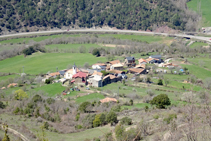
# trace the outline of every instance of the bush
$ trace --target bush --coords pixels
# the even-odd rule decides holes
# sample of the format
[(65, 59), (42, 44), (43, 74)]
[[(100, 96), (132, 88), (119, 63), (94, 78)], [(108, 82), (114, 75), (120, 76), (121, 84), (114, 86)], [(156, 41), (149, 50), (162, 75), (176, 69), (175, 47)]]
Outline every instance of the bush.
[(124, 127), (120, 124), (116, 126), (115, 129), (115, 134), (117, 139), (122, 140), (123, 138), (124, 131)]
[(131, 125), (132, 123), (132, 119), (127, 117), (125, 117), (120, 120), (121, 122), (121, 124), (127, 125)]
[(161, 94), (157, 96), (153, 98), (154, 99), (149, 102), (153, 105), (156, 105), (157, 108), (164, 108), (169, 105), (171, 105), (171, 101), (170, 100), (166, 94)]
[(100, 53), (99, 49), (95, 48), (94, 50), (93, 48), (92, 54), (98, 57), (99, 55), (100, 57)]
[(47, 131), (49, 128), (49, 123), (48, 122), (44, 122), (44, 127)]
[(158, 81), (158, 85), (163, 85), (162, 79), (159, 79)]
[(30, 55), (35, 52), (34, 48), (32, 47), (28, 47), (30, 48), (27, 48), (23, 50), (23, 53), (26, 57), (26, 55)]
[(3, 102), (1, 100), (0, 103), (0, 108), (3, 109), (5, 108), (5, 106)]
[(18, 114), (20, 112), (20, 108), (19, 107), (15, 107), (17, 108), (13, 111), (14, 114)]
[(131, 98), (130, 103), (131, 107), (133, 104), (133, 100)]
[(103, 114), (100, 114), (96, 115), (94, 120), (93, 123), (93, 127), (97, 127), (104, 124), (105, 122), (106, 117), (105, 114), (101, 113)]
[(52, 78), (48, 78), (50, 79), (46, 79), (45, 82), (47, 84), (51, 84), (53, 80)]
[(159, 114), (158, 116), (157, 114), (153, 116), (154, 119), (158, 119), (159, 118)]
[(42, 101), (42, 97), (40, 95), (36, 95), (32, 98), (32, 102), (36, 102), (35, 103), (39, 101)]
[(83, 126), (85, 129), (88, 129), (93, 127), (93, 122), (95, 119), (96, 114), (89, 114), (82, 120)]
[(91, 105), (91, 103), (89, 102), (84, 102), (79, 106), (78, 110), (82, 112), (87, 112), (87, 107)]
[(169, 116), (168, 117), (163, 119), (163, 122), (164, 120), (167, 124), (171, 124), (170, 123), (172, 120), (177, 118), (177, 115), (175, 114), (169, 114)]
[(75, 118), (76, 121), (78, 121), (80, 117), (80, 113), (77, 113), (76, 117)]
[(25, 92), (21, 89), (15, 91), (15, 96), (14, 96), (16, 100), (21, 100), (25, 98), (28, 98), (28, 95), (25, 93), (27, 92)]
[(119, 105), (115, 105), (117, 106), (113, 106), (111, 110), (115, 112), (120, 112), (121, 110), (121, 106)]
[(84, 127), (81, 125), (76, 125), (75, 128), (78, 129), (82, 129)]
[(48, 98), (46, 101), (49, 105), (55, 102), (56, 101), (52, 98)]
[(111, 111), (106, 115), (106, 121), (109, 123), (117, 123), (117, 114), (115, 112)]

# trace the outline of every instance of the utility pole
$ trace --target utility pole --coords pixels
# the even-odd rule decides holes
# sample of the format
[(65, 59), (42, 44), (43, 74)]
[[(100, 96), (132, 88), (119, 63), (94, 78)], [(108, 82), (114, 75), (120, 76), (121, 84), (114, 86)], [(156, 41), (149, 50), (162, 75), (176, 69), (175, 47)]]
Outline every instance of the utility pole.
[(23, 67), (23, 74), (24, 72), (24, 65)]

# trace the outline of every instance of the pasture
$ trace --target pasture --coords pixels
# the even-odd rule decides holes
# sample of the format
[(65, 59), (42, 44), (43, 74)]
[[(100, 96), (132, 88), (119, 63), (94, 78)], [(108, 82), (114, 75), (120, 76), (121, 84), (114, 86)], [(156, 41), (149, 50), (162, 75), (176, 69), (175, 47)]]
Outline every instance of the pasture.
[[(201, 9), (203, 21), (203, 25), (201, 26), (207, 26), (205, 27), (211, 26), (211, 14), (210, 16), (211, 10), (210, 6), (211, 0), (201, 0)], [(188, 8), (193, 10), (194, 11), (198, 12), (197, 10), (198, 0), (191, 0), (191, 1), (187, 3)]]
[(42, 73), (53, 72), (57, 71), (57, 66), (59, 70), (65, 69), (69, 66), (67, 65), (73, 65), (74, 63), (79, 66), (83, 66), (87, 61), (90, 65), (100, 61), (101, 62), (106, 62), (106, 58), (104, 57), (96, 57), (91, 54), (85, 53), (71, 53), (73, 54), (67, 53), (36, 53), (34, 54), (26, 57), (25, 59), (23, 55), (22, 55), (7, 59), (0, 61), (0, 72), (4, 72), (17, 73), (21, 71), (24, 65), (24, 72), (28, 74), (37, 74)]

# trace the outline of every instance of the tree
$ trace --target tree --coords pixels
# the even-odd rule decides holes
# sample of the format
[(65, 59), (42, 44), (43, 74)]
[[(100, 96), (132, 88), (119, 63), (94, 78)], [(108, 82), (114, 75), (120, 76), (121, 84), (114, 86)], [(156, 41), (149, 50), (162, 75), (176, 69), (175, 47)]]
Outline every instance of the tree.
[(133, 104), (133, 100), (131, 98), (130, 103), (131, 107)]
[(0, 103), (0, 107), (1, 109), (5, 108), (5, 106), (3, 102), (1, 100)]
[(42, 97), (39, 95), (35, 95), (32, 99), (32, 101), (36, 103), (36, 102), (41, 101), (42, 101)]
[(132, 119), (127, 117), (125, 117), (120, 120), (121, 122), (121, 124), (127, 125), (131, 125), (132, 123)]
[(8, 133), (8, 125), (6, 124), (7, 125), (3, 125), (3, 129), (5, 130), (5, 134), (3, 139), (1, 140), (4, 141), (10, 141), (10, 139), (7, 133)]
[(21, 100), (25, 98), (28, 98), (28, 96), (26, 92), (25, 92), (21, 89), (15, 91), (15, 96), (14, 96), (16, 100)]
[(159, 79), (158, 81), (158, 85), (163, 85), (162, 79)]
[(106, 115), (106, 121), (109, 123), (117, 123), (117, 116), (115, 112), (111, 111)]
[(164, 80), (165, 86), (167, 86), (170, 82), (170, 80), (169, 79), (165, 77)]
[(153, 98), (154, 99), (149, 102), (153, 105), (156, 105), (157, 108), (164, 108), (169, 105), (171, 105), (171, 101), (170, 100), (166, 94), (161, 94), (157, 96)]
[(116, 134), (117, 139), (122, 140), (125, 129), (124, 128), (121, 124), (120, 124), (116, 126), (115, 129), (115, 136)]
[(94, 50), (93, 48), (92, 54), (98, 57), (99, 55), (100, 57), (100, 53), (99, 49), (95, 48)]
[(84, 64), (84, 68), (88, 69), (89, 67), (89, 63), (87, 62)]
[(89, 102), (84, 102), (79, 106), (78, 110), (82, 112), (87, 112), (87, 107), (91, 105), (91, 103)]

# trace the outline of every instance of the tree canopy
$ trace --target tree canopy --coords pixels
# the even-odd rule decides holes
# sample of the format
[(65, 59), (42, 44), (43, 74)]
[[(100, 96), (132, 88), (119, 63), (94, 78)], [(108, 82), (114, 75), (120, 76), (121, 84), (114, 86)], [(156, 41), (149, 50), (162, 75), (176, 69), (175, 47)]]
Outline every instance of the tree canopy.
[(76, 25), (79, 27), (88, 27), (88, 28), (96, 26), (100, 27), (105, 26), (115, 27), (118, 29), (147, 30), (152, 30), (153, 26), (166, 25), (170, 27), (175, 29), (184, 30), (189, 19), (193, 21), (198, 21), (193, 15), (187, 15), (191, 13), (185, 12), (180, 8), (179, 8), (170, 0), (127, 0), (114, 0), (110, 1), (106, 0), (41, 0), (1, 0), (0, 3), (1, 6), (0, 11), (0, 32), (5, 31), (17, 31), (20, 29), (24, 29), (27, 33), (30, 29), (31, 31), (46, 27), (51, 28), (55, 27), (60, 28), (63, 26), (69, 26), (73, 27)]
[(154, 99), (149, 102), (153, 105), (156, 105), (157, 108), (164, 108), (169, 105), (171, 105), (171, 101), (170, 100), (166, 94), (161, 94), (157, 96), (153, 98)]

